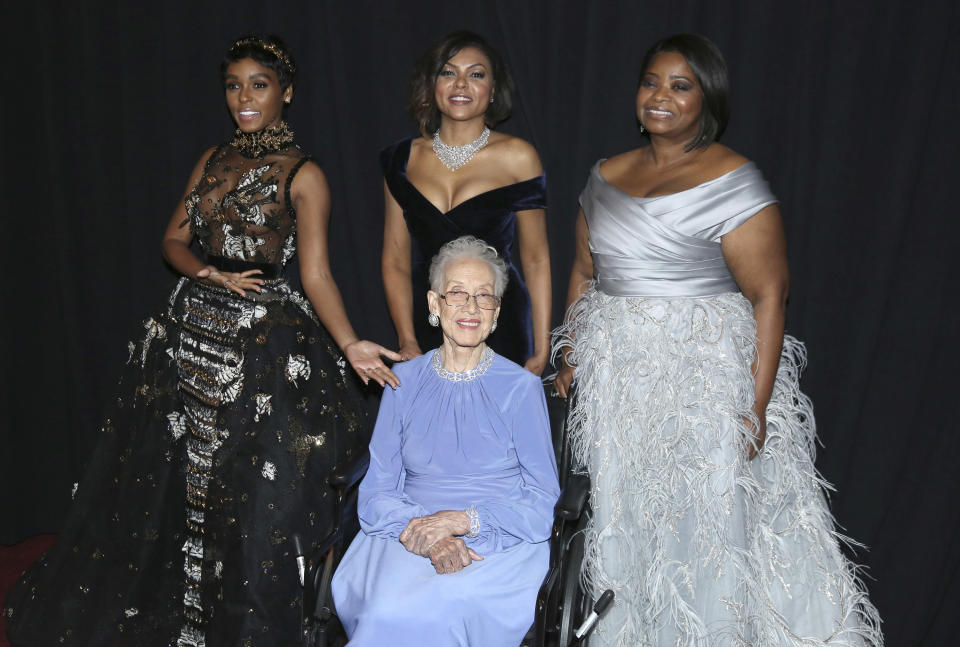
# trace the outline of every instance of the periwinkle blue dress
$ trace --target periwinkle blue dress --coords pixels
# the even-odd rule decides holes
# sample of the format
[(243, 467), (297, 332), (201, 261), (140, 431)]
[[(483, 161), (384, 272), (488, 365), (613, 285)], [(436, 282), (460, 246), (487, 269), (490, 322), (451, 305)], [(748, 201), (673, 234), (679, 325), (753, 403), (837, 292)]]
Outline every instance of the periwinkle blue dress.
[[(497, 330), (491, 334), (487, 342), (497, 353), (521, 365), (532, 355), (534, 350), (530, 296), (522, 277), (512, 261), (512, 252), (516, 235), (516, 213), (522, 211), (546, 208), (546, 179), (543, 175), (493, 189), (474, 196), (443, 213), (408, 180), (407, 169), (412, 138), (406, 138), (391, 145), (381, 151), (380, 160), (386, 184), (395, 200), (401, 206), (411, 239), (411, 278), (413, 286), (413, 313), (428, 313), (426, 294), (429, 288), (428, 279), (429, 264), (442, 245), (464, 235), (473, 235), (493, 246), (508, 265), (509, 280), (504, 296)], [(414, 316), (415, 335), (421, 349), (433, 348), (442, 341), (438, 329), (429, 326), (424, 314)]]
[[(358, 493), (361, 529), (345, 555), (332, 582), (335, 606), (353, 646), (517, 646), (532, 623), (536, 594), (548, 567), (548, 542), (559, 488), (543, 389), (538, 378), (488, 349), (477, 368), (467, 373), (451, 373), (441, 368), (439, 349), (393, 367), (402, 384), (397, 390), (385, 389), (370, 448), (371, 463)], [(397, 539), (411, 519), (444, 510), (461, 510), (473, 507), (479, 512), (480, 533), (465, 542), (484, 558), (453, 574), (437, 574), (428, 558), (409, 553)]]

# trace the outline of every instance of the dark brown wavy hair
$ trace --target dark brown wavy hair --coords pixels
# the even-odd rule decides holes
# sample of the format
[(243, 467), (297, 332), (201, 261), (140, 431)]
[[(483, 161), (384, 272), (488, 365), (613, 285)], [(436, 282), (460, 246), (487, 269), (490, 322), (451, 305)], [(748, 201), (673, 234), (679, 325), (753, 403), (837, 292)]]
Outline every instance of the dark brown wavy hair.
[(493, 48), (479, 35), (469, 31), (456, 31), (445, 36), (433, 45), (417, 60), (412, 73), (407, 109), (412, 118), (417, 122), (422, 134), (429, 135), (439, 130), (441, 116), (435, 100), (435, 87), (438, 76), (444, 65), (461, 51), (468, 48), (475, 48), (482, 52), (489, 60), (492, 68), (491, 73), (493, 77), (493, 100), (483, 117), (487, 125), (492, 127), (508, 118), (511, 114), (515, 88), (513, 80), (503, 59), (497, 51)]

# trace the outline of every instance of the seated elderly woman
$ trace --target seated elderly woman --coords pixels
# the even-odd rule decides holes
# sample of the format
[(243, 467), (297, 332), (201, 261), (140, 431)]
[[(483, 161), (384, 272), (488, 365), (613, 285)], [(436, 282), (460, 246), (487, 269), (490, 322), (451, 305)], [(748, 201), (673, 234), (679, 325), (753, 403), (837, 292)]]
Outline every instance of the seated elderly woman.
[(518, 645), (532, 622), (537, 590), (547, 570), (553, 508), (560, 492), (543, 390), (538, 378), (486, 347), (485, 340), (495, 326), (506, 281), (506, 267), (493, 248), (469, 235), (445, 244), (431, 263), (428, 299), (430, 324), (442, 327), (443, 345), (435, 350), (394, 367), (402, 386), (385, 390), (370, 447), (370, 467), (360, 486), (358, 509), (362, 529), (346, 553), (333, 580), (334, 602), (352, 645)]

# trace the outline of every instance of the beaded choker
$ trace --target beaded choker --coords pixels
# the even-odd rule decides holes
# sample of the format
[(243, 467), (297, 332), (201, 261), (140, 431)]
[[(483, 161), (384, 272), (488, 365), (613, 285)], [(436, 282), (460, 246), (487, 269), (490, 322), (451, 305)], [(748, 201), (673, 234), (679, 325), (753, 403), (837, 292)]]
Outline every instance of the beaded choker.
[(254, 133), (246, 133), (238, 128), (231, 143), (241, 154), (247, 157), (260, 157), (268, 153), (278, 152), (292, 143), (294, 138), (294, 133), (282, 119), (276, 124)]
[(489, 347), (485, 349), (483, 356), (475, 368), (462, 372), (457, 372), (448, 370), (443, 367), (441, 357), (441, 351), (439, 348), (435, 350), (432, 359), (432, 364), (433, 368), (439, 377), (446, 380), (457, 382), (471, 381), (484, 374), (490, 366), (494, 357), (494, 352)]

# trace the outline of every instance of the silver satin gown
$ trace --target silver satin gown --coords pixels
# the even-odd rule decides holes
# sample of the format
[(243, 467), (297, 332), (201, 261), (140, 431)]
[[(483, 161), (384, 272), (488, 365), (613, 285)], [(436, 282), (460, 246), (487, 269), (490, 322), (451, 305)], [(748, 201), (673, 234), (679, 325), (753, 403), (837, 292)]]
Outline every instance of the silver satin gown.
[(813, 646), (882, 645), (879, 618), (852, 564), (841, 553), (838, 541), (850, 541), (838, 534), (824, 497), (825, 482), (814, 467), (815, 425), (811, 400), (799, 390), (799, 377), (807, 356), (802, 343), (787, 335), (767, 416), (767, 443), (753, 462), (746, 459), (754, 384), (751, 368), (756, 346), (756, 326), (750, 302), (742, 296), (722, 257), (720, 238), (777, 200), (753, 162), (689, 190), (652, 198), (635, 198), (611, 186), (600, 174), (598, 161), (579, 200), (588, 223), (596, 280), (570, 309), (564, 325), (555, 332), (554, 352), (570, 347), (577, 389), (569, 421), (576, 459), (592, 476), (593, 517), (586, 534), (585, 582), (595, 596), (608, 587), (616, 592), (616, 604), (591, 640), (591, 645), (654, 646)]

